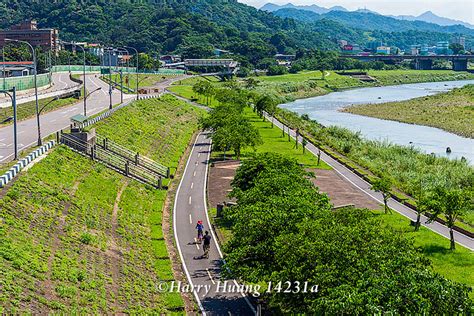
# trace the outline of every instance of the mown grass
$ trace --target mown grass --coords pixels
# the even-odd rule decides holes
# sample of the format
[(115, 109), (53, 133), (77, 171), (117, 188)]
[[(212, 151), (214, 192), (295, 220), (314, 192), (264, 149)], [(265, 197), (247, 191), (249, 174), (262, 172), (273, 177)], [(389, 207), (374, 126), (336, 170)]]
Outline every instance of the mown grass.
[[(409, 220), (405, 217), (395, 212), (391, 214), (386, 214), (380, 211), (372, 211), (380, 221), (381, 225), (385, 225), (390, 228), (410, 238), (413, 238), (415, 246), (420, 248), (424, 255), (428, 257), (432, 262), (434, 270), (449, 279), (463, 283), (468, 285), (474, 288), (474, 274), (472, 273), (474, 266), (473, 253), (469, 250), (459, 245), (456, 245), (456, 250), (452, 251), (449, 250), (449, 240), (437, 234), (425, 227), (420, 227), (419, 231), (415, 232), (413, 227), (409, 225)], [(471, 291), (471, 297), (474, 297), (474, 293)]]
[[(245, 159), (257, 153), (273, 152), (282, 154), (295, 159), (306, 168), (331, 169), (331, 167), (321, 160), (319, 166), (317, 163), (317, 159), (307, 148), (304, 153), (300, 143), (296, 149), (296, 141), (290, 137), (289, 141), (287, 132), (283, 137), (282, 130), (274, 126), (272, 129), (272, 123), (266, 120), (263, 120), (257, 113), (253, 112), (251, 108), (247, 107), (244, 110), (244, 114), (250, 121), (253, 126), (256, 127), (262, 139), (263, 143), (254, 148), (248, 147), (243, 150), (241, 154), (241, 159)], [(213, 151), (212, 157), (217, 158), (223, 158), (223, 152)], [(226, 152), (227, 156), (229, 156), (234, 152)]]
[[(175, 311), (182, 311), (183, 302), (179, 294), (159, 293), (155, 285), (161, 281), (171, 281), (173, 277), (161, 227), (161, 213), (166, 193), (126, 178), (102, 165), (61, 146), (52, 151), (47, 157), (20, 176), (0, 201), (0, 300), (0, 313), (69, 313), (108, 314), (123, 313), (168, 314)], [(176, 163), (178, 158), (184, 151), (197, 124), (197, 113), (188, 105), (169, 96), (163, 100), (144, 100), (124, 108), (102, 123), (100, 129), (105, 132), (121, 130), (110, 139), (134, 145), (137, 150), (169, 163)], [(123, 191), (118, 205), (116, 222), (114, 218), (114, 205), (121, 187)], [(124, 118), (128, 118), (129, 124), (117, 125)], [(147, 133), (148, 141), (141, 138), (142, 133)]]
[(466, 137), (474, 138), (474, 85), (470, 85), (465, 87), (455, 89), (449, 92), (436, 95), (417, 98), (405, 101), (384, 103), (380, 104), (356, 105), (345, 109), (344, 111), (356, 114), (403, 122), (440, 128), (447, 131)]
[(198, 94), (193, 91), (193, 85), (200, 81), (208, 81), (212, 83), (217, 87), (221, 85), (218, 78), (214, 77), (193, 77), (178, 81), (174, 83), (169, 87), (167, 89), (172, 92), (180, 96), (203, 105), (206, 105), (212, 108), (218, 106), (218, 101), (210, 97), (208, 101), (205, 96)]

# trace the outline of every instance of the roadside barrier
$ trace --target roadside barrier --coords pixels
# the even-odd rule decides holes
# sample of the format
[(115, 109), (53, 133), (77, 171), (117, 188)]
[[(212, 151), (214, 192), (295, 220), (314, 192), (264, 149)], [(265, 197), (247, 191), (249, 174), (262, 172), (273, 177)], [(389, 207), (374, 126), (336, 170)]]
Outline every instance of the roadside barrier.
[(35, 159), (48, 151), (57, 143), (53, 140), (37, 149), (31, 153), (26, 157), (20, 160), (3, 175), (0, 178), (0, 188), (4, 187), (8, 183), (24, 168), (29, 164)]

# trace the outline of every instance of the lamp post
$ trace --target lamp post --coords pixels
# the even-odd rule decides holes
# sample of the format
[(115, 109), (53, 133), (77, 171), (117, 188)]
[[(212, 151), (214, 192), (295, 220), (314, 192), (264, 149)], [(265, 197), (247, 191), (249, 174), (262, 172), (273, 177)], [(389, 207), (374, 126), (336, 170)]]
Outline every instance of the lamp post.
[(127, 88), (130, 89), (129, 82), (129, 77), (130, 73), (129, 66), (129, 61), (128, 57), (130, 56), (129, 53), (129, 51), (125, 48), (120, 47), (119, 49), (125, 51), (127, 54)]
[[(123, 70), (121, 67), (120, 72), (120, 78), (121, 96), (121, 103), (123, 103)], [(116, 50), (124, 52), (122, 51), (124, 51), (128, 54), (126, 55), (129, 56), (129, 53), (127, 49), (125, 48), (120, 47)], [(128, 68), (128, 58), (127, 61), (127, 72), (129, 71)], [(129, 87), (128, 81), (127, 80), (128, 89)]]
[(113, 106), (112, 101), (112, 77), (111, 60), (111, 50), (113, 50), (113, 48), (109, 47), (106, 49), (108, 50), (109, 62), (109, 109), (112, 109)]
[(6, 87), (6, 67), (5, 54), (4, 45), (2, 48), (3, 67), (3, 88), (5, 91)]
[(84, 116), (87, 116), (87, 102), (85, 97), (86, 91), (86, 59), (85, 50), (82, 46), (72, 42), (66, 42), (62, 41), (62, 43), (66, 44), (73, 45), (76, 47), (82, 48), (81, 49), (83, 53), (83, 76), (84, 80), (83, 82), (84, 96), (83, 100)]
[(42, 145), (41, 132), (40, 123), (39, 108), (38, 99), (37, 78), (37, 67), (36, 54), (34, 49), (32, 45), (28, 42), (14, 39), (10, 39), (6, 38), (3, 40), (7, 41), (16, 42), (26, 44), (31, 48), (33, 56), (34, 76), (35, 97), (36, 109), (37, 126), (38, 134), (38, 138), (37, 145), (40, 146)]
[(18, 150), (17, 129), (17, 115), (16, 94), (16, 87), (11, 88), (13, 89), (5, 90), (0, 90), (0, 93), (4, 93), (8, 95), (11, 99), (12, 100), (13, 114), (13, 121), (14, 141), (14, 160), (18, 160)]
[(136, 86), (137, 100), (139, 100), (139, 92), (138, 87), (139, 87), (138, 83), (139, 81), (139, 57), (138, 50), (133, 47), (125, 46), (125, 48), (133, 49), (135, 51), (136, 55)]

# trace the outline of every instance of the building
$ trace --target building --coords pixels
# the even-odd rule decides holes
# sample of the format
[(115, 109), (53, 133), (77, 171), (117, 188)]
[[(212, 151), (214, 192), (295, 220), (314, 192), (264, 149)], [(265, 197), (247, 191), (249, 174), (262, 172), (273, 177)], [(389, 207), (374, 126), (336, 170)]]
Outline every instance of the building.
[(345, 46), (346, 45), (348, 45), (348, 41), (344, 40), (339, 40), (337, 41), (339, 46), (340, 48), (341, 46), (341, 48)]
[(357, 54), (361, 52), (361, 49), (359, 45), (357, 44), (348, 44), (342, 47), (342, 53), (345, 54), (353, 55)]
[(464, 49), (466, 49), (465, 42), (465, 37), (463, 36), (456, 36), (452, 39), (452, 43), (460, 44), (463, 48)]
[(0, 31), (0, 47), (3, 47), (5, 44), (5, 38), (18, 40), (25, 41), (29, 43), (34, 47), (41, 47), (46, 50), (51, 50), (57, 53), (60, 49), (58, 31), (57, 29), (38, 29), (36, 20), (30, 20), (21, 23), (21, 24), (12, 26), (9, 30)]
[(451, 54), (448, 52), (450, 51), (449, 46), (449, 42), (447, 41), (439, 41), (441, 42), (437, 42), (436, 47), (436, 54), (439, 55), (447, 55)]
[(160, 56), (159, 60), (164, 62), (166, 64), (171, 64), (178, 63), (182, 61), (181, 56), (177, 55), (162, 55), (164, 56)]
[(376, 54), (390, 55), (391, 50), (390, 47), (384, 46), (378, 46), (376, 50)]
[(387, 46), (381, 41), (371, 41), (367, 43), (367, 47), (370, 51), (375, 52), (376, 52), (377, 48), (383, 46)]
[(0, 62), (0, 76), (1, 78), (8, 77), (15, 77), (26, 76), (34, 74), (34, 66), (32, 61), (24, 61), (20, 62)]

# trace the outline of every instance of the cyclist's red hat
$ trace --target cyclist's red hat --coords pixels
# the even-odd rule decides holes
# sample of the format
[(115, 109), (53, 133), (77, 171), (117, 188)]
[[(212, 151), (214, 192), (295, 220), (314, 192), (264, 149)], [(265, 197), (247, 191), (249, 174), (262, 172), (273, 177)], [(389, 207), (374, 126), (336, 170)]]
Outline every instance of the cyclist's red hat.
[(200, 220), (196, 223), (201, 224), (202, 224), (202, 220)]

